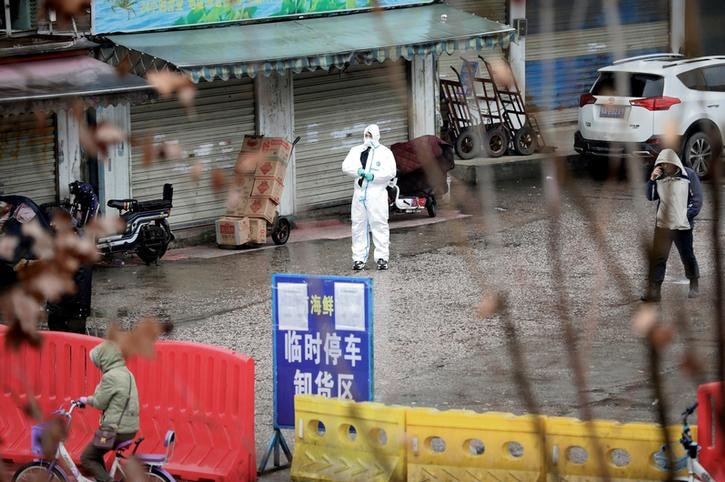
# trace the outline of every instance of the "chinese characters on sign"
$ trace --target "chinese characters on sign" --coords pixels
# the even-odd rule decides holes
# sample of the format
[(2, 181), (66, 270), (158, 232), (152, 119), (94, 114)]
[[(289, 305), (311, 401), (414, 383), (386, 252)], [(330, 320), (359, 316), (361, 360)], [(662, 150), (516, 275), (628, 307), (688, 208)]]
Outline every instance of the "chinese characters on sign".
[(294, 427), (294, 396), (298, 394), (312, 394), (335, 398), (363, 401), (372, 399), (372, 294), (370, 279), (285, 275), (273, 275), (273, 312), (275, 355), (275, 427)]

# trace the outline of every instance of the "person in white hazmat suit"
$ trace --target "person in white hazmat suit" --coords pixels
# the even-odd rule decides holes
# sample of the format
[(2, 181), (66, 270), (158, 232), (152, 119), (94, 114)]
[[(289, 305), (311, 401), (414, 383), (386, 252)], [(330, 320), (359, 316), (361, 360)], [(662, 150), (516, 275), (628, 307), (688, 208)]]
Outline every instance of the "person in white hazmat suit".
[(389, 256), (388, 193), (386, 187), (395, 176), (397, 171), (395, 159), (391, 151), (380, 143), (380, 133), (378, 125), (368, 125), (364, 131), (364, 143), (351, 149), (342, 165), (342, 171), (355, 179), (351, 210), (352, 226), (352, 247), (353, 269), (357, 271), (364, 269), (367, 263), (369, 254), (369, 232), (371, 232), (375, 248), (374, 257), (379, 270), (388, 270)]

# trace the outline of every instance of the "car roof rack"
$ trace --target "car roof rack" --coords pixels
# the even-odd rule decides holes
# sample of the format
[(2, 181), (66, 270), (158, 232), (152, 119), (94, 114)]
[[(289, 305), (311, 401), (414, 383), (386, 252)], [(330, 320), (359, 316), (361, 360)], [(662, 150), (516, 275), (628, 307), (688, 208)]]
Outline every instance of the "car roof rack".
[(684, 58), (684, 55), (680, 54), (672, 53), (659, 53), (655, 54), (649, 54), (631, 57), (617, 60), (613, 62), (613, 65), (617, 65), (622, 63), (639, 60), (671, 60)]
[(725, 56), (704, 56), (702, 57), (698, 57), (671, 63), (664, 65), (663, 68), (667, 68), (689, 64), (693, 63), (704, 62), (714, 60), (721, 60), (725, 59)]

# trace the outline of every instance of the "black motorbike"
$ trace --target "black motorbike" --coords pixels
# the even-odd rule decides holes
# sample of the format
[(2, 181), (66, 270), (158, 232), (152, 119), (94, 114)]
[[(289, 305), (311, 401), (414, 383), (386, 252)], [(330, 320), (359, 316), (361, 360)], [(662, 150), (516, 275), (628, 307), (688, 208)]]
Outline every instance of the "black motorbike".
[[(47, 205), (39, 206), (31, 199), (24, 196), (0, 196), (0, 202), (4, 209), (0, 231), (0, 237), (7, 236), (14, 236), (18, 241), (16, 247), (10, 258), (0, 260), (0, 291), (10, 288), (16, 281), (15, 267), (24, 260), (32, 260), (36, 259), (34, 252), (34, 238), (23, 233), (23, 225), (36, 220), (41, 228), (52, 236), (54, 231), (51, 219), (53, 206)], [(92, 285), (93, 265), (81, 266), (75, 274), (74, 279), (76, 290), (75, 294), (65, 296), (56, 302), (46, 304), (48, 328), (57, 331), (67, 331), (86, 334), (86, 320), (91, 310)]]
[[(173, 188), (172, 184), (164, 184), (162, 199), (143, 201), (132, 199), (110, 200), (106, 204), (110, 208), (118, 209), (120, 218), (124, 224), (123, 230), (119, 233), (99, 238), (96, 242), (97, 247), (102, 254), (109, 256), (118, 253), (126, 253), (133, 252), (147, 264), (155, 263), (164, 256), (170, 243), (175, 239), (168, 222), (172, 206)], [(71, 215), (81, 227), (98, 215), (99, 206), (97, 197), (89, 184), (77, 181), (70, 184), (70, 192), (73, 197), (69, 202)]]

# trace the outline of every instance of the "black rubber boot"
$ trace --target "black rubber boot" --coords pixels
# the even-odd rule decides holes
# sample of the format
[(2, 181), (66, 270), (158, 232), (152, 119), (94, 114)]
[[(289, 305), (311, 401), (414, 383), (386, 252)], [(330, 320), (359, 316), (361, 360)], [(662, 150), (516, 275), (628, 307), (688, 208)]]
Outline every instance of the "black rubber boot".
[(695, 298), (699, 297), (699, 280), (696, 278), (692, 278), (694, 279), (690, 279), (688, 298)]
[(659, 302), (661, 299), (661, 283), (649, 283), (647, 291), (641, 298), (642, 301), (649, 302)]

